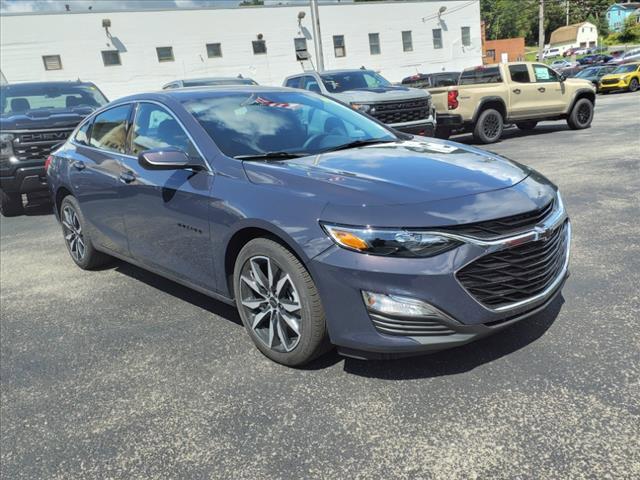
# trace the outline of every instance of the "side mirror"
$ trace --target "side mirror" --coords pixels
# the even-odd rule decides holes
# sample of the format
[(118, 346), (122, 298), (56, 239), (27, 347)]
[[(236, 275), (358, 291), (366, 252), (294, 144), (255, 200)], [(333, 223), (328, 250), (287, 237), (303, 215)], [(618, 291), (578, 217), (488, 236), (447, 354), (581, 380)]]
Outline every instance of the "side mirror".
[(562, 82), (566, 81), (567, 77), (563, 74), (559, 74), (559, 81)]
[(175, 170), (196, 167), (198, 168), (202, 166), (193, 161), (180, 149), (168, 147), (168, 148), (147, 150), (138, 154), (138, 161), (140, 166), (148, 170)]

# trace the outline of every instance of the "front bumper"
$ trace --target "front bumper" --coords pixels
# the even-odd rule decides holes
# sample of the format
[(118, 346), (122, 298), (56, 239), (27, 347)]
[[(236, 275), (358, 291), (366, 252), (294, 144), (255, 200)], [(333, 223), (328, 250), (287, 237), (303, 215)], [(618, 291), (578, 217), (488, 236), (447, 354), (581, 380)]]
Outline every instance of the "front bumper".
[(388, 124), (389, 127), (402, 132), (414, 135), (433, 137), (435, 133), (436, 125), (436, 120), (433, 111), (428, 117), (422, 120), (402, 123)]
[[(547, 308), (559, 294), (568, 274), (569, 249), (571, 230), (566, 214), (563, 209), (559, 214), (550, 216), (540, 227), (524, 233), (494, 241), (472, 241), (448, 252), (430, 258), (412, 259), (395, 258), (367, 255), (346, 250), (336, 246), (313, 259), (311, 268), (324, 304), (331, 341), (346, 355), (364, 358), (376, 358), (416, 354), (454, 347), (476, 340), (538, 313)], [(482, 304), (461, 284), (456, 275), (460, 269), (486, 255), (537, 240), (539, 232), (548, 229), (562, 228), (566, 247), (562, 267), (546, 289), (525, 301), (515, 302), (507, 307), (491, 308)], [(418, 317), (395, 317), (368, 310), (362, 298), (361, 291), (366, 291), (413, 298), (427, 303), (444, 313), (437, 325), (428, 325)], [(408, 325), (420, 325), (413, 331), (407, 333)]]
[(0, 188), (7, 192), (26, 193), (43, 192), (47, 191), (46, 173), (43, 165), (36, 166), (20, 167), (15, 170), (12, 175), (0, 176)]
[(621, 79), (616, 83), (612, 84), (606, 83), (608, 84), (603, 84), (602, 81), (599, 85), (599, 91), (612, 91), (616, 90), (627, 89), (629, 86), (630, 81), (625, 81)]

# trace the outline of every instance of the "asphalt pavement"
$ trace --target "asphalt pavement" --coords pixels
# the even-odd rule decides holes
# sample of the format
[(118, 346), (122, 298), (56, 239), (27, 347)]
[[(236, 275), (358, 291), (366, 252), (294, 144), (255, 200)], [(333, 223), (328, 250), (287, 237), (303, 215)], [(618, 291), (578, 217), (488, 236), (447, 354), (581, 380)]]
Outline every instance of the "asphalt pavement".
[[(501, 142), (486, 148), (538, 169), (559, 185), (573, 222), (571, 275), (553, 308), (487, 339), (442, 353), (402, 360), (365, 362), (328, 354), (304, 370), (289, 369), (265, 359), (251, 343), (234, 309), (123, 262), (93, 273), (77, 269), (68, 256), (58, 224), (44, 207), (31, 207), (28, 215), (0, 220), (0, 465), (2, 478), (87, 479), (106, 478), (343, 479), (565, 478), (630, 479), (640, 477), (640, 93), (598, 96), (593, 127), (571, 132), (564, 122), (546, 122), (530, 133), (509, 128)], [(467, 134), (453, 140), (471, 142)]]

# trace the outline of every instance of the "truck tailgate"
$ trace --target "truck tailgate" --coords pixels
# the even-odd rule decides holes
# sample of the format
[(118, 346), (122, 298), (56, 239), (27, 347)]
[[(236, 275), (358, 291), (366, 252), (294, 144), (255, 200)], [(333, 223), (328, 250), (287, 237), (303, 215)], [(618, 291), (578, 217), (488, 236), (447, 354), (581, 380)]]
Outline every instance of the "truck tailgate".
[(434, 106), (437, 113), (443, 113), (447, 112), (448, 108), (447, 101), (448, 91), (452, 88), (457, 88), (455, 87), (445, 87), (439, 87), (426, 89), (431, 93), (431, 97), (432, 105)]

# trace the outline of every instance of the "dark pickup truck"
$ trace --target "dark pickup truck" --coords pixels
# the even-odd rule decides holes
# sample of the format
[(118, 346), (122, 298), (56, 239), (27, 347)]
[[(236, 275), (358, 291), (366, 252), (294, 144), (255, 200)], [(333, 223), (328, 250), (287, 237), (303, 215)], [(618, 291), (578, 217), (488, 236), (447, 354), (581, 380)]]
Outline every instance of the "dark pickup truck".
[(0, 86), (0, 211), (5, 216), (14, 216), (23, 213), (22, 195), (27, 193), (27, 198), (47, 194), (47, 187), (44, 167), (45, 161), (54, 147), (65, 141), (77, 125), (90, 113), (108, 102), (100, 90), (92, 83), (76, 81), (78, 82), (47, 82), (10, 84)]

